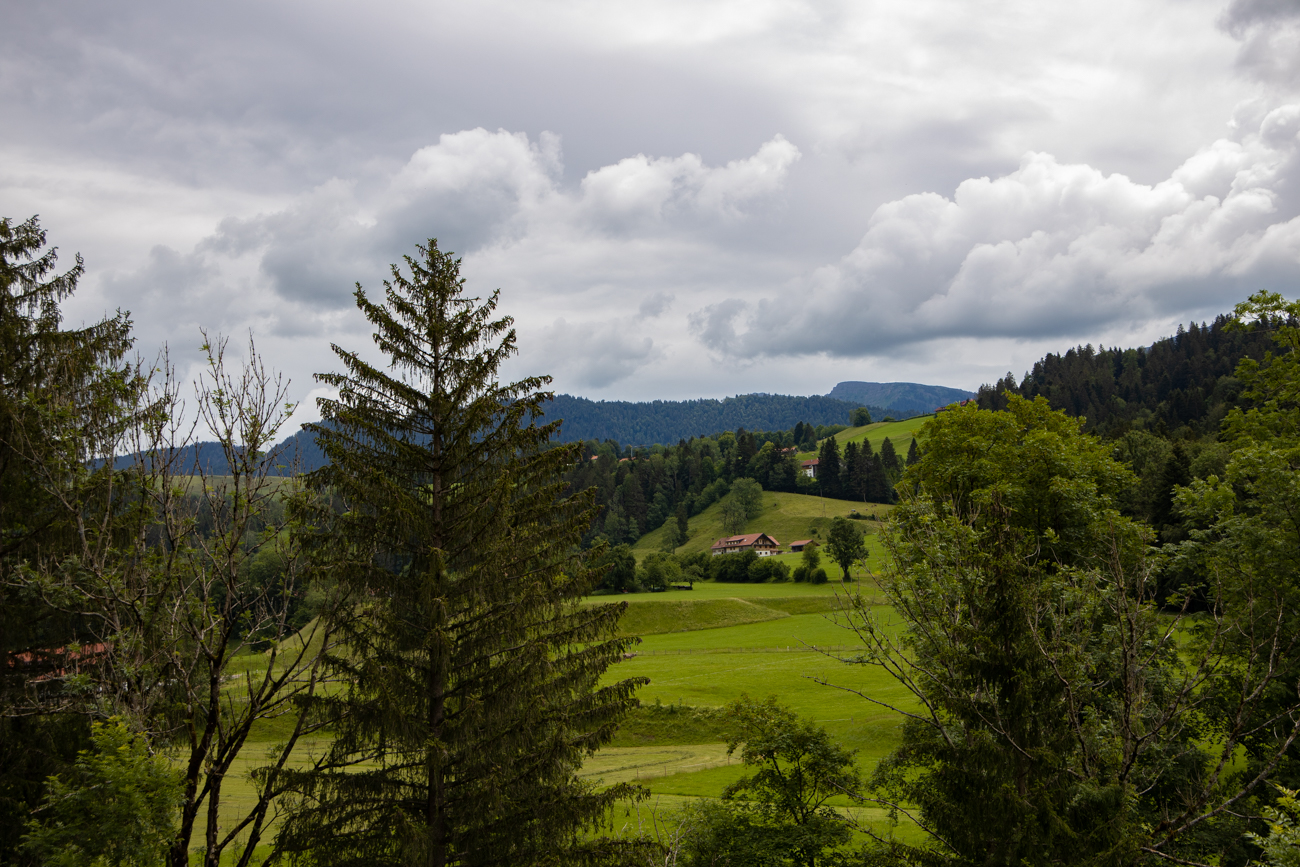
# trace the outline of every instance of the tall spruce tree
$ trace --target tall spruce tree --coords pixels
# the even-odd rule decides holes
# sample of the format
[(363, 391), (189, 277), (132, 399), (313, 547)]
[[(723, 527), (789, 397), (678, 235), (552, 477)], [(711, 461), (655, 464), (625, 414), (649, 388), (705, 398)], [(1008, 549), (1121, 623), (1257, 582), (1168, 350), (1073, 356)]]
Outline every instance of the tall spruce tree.
[(373, 303), (358, 284), (356, 303), (376, 328), (375, 340), (390, 362), (387, 371), (335, 346), (346, 372), (318, 376), (339, 395), (320, 403), (324, 420), (313, 429), (332, 464), (311, 476), (314, 487), (331, 493), (341, 507), (316, 516), (320, 560), (355, 597), (335, 614), (348, 650), (328, 661), (347, 687), (316, 702), (314, 711), (331, 720), (336, 737), (324, 763), (289, 777), (300, 798), (278, 841), (298, 861), (334, 865), (414, 865), (583, 863), (604, 844), (585, 834), (615, 801), (636, 794), (628, 785), (598, 790), (575, 776), (583, 757), (609, 740), (620, 717), (635, 705), (636, 678), (601, 687), (597, 681), (632, 641), (612, 638), (623, 605), (578, 606), (599, 577), (577, 545), (595, 513), (588, 493), (564, 497), (560, 475), (579, 456), (578, 446), (546, 448), (559, 423), (537, 424), (550, 378), (533, 376), (504, 386), (497, 381), (500, 364), (517, 350), (510, 317), (494, 318), (497, 292), (485, 301), (466, 295), (458, 261), (431, 241), (406, 259), (409, 277), (394, 265), (383, 303)]
[(15, 850), (26, 819), (41, 797), (47, 776), (66, 767), (89, 742), (89, 720), (61, 687), (67, 662), (61, 649), (86, 636), (85, 624), (52, 606), (28, 577), (44, 565), (66, 558), (77, 549), (79, 504), (105, 497), (112, 468), (88, 469), (88, 463), (116, 433), (140, 383), (121, 361), (132, 344), (129, 318), (124, 312), (79, 329), (63, 329), (60, 303), (74, 292), (83, 269), (79, 255), (73, 268), (58, 274), (56, 249), (45, 247), (47, 237), (35, 217), (19, 223), (0, 218), (0, 863), (24, 863)]
[(858, 500), (862, 498), (861, 482), (864, 478), (858, 445), (852, 441), (845, 445), (841, 475), (841, 486), (842, 496), (846, 499)]
[(892, 442), (887, 436), (881, 444), (880, 455), (881, 463), (888, 477), (891, 486), (897, 482), (902, 472), (902, 466)]
[(820, 492), (822, 496), (833, 498), (840, 498), (841, 464), (841, 457), (839, 447), (834, 435), (823, 441), (819, 453), (816, 477), (820, 487)]

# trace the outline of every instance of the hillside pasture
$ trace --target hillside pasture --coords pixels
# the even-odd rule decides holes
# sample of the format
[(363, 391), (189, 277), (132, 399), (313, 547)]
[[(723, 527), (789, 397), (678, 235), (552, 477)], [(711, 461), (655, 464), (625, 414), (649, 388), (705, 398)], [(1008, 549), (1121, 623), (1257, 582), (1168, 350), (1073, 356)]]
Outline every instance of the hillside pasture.
[[(681, 809), (699, 798), (714, 798), (745, 772), (735, 756), (725, 757), (726, 722), (716, 711), (744, 694), (759, 698), (770, 695), (826, 727), (835, 738), (855, 751), (864, 777), (899, 743), (901, 718), (863, 695), (906, 709), (915, 707), (911, 695), (877, 667), (853, 663), (862, 645), (837, 612), (846, 593), (874, 591), (874, 585), (864, 582), (846, 588), (833, 584), (810, 588), (801, 595), (773, 596), (772, 591), (801, 585), (695, 585), (716, 593), (724, 589), (757, 607), (815, 604), (832, 606), (827, 612), (795, 614), (726, 627), (645, 634), (631, 656), (610, 669), (606, 682), (641, 675), (651, 680), (639, 693), (643, 707), (628, 720), (615, 742), (616, 751), (602, 751), (583, 770), (593, 782), (638, 781), (652, 792), (651, 800), (639, 808), (626, 804), (612, 820), (673, 822)], [(891, 832), (884, 811), (852, 807), (838, 798), (833, 806), (851, 812), (882, 835)], [(873, 610), (888, 629), (899, 624), (889, 609), (877, 605)], [(896, 829), (903, 840), (920, 836), (914, 826)], [(645, 617), (637, 609), (664, 603), (647, 602), (628, 607), (633, 616)]]
[[(934, 416), (926, 415), (902, 421), (890, 422), (878, 422), (871, 425), (847, 428), (834, 436), (842, 452), (844, 446), (850, 442), (859, 443), (869, 440), (874, 454), (878, 452), (884, 440), (889, 438), (900, 458), (905, 458), (910, 441), (919, 435), (921, 427)], [(797, 459), (802, 461), (818, 457), (818, 451), (798, 453)], [(825, 440), (819, 440), (819, 445)]]
[[(638, 782), (648, 788), (652, 798), (639, 805), (620, 805), (610, 817), (615, 829), (677, 822), (681, 810), (702, 798), (716, 798), (745, 771), (737, 756), (727, 756), (728, 723), (719, 709), (744, 694), (759, 698), (774, 695), (793, 709), (825, 726), (836, 739), (855, 751), (864, 776), (899, 742), (900, 717), (856, 693), (911, 709), (910, 695), (875, 667), (849, 663), (862, 648), (839, 614), (850, 593), (864, 593), (869, 604), (878, 603), (876, 585), (867, 579), (845, 585), (835, 580), (825, 585), (696, 583), (694, 590), (589, 598), (587, 604), (629, 601), (621, 632), (642, 638), (626, 658), (610, 668), (602, 682), (645, 676), (651, 682), (638, 693), (643, 706), (622, 725), (613, 742), (583, 763), (581, 777), (593, 783)], [(237, 807), (249, 807), (255, 794), (247, 773), (265, 761), (266, 749), (284, 738), (288, 717), (258, 727), (248, 749), (225, 782), (224, 820), (233, 821)], [(888, 819), (882, 811), (852, 806), (839, 798), (833, 804), (883, 833), (889, 833)], [(328, 747), (327, 739), (301, 743), (295, 764)], [(890, 629), (898, 623), (888, 608), (876, 605), (873, 609)], [(917, 836), (916, 828), (896, 829), (904, 840)], [(255, 669), (258, 656), (250, 655), (246, 667)]]
[[(764, 491), (762, 495), (762, 512), (746, 523), (743, 533), (765, 532), (784, 546), (793, 541), (805, 539), (824, 540), (834, 517), (847, 517), (854, 511), (870, 517), (866, 520), (855, 521), (866, 533), (874, 533), (888, 516), (891, 506), (872, 503), (860, 503), (792, 493)], [(718, 539), (728, 535), (723, 528), (722, 505), (719, 501), (688, 520), (688, 542), (676, 549), (674, 553), (685, 554), (709, 550)], [(649, 554), (665, 550), (668, 541), (669, 523), (641, 537), (631, 548), (639, 560)], [(874, 515), (877, 520), (869, 520)]]

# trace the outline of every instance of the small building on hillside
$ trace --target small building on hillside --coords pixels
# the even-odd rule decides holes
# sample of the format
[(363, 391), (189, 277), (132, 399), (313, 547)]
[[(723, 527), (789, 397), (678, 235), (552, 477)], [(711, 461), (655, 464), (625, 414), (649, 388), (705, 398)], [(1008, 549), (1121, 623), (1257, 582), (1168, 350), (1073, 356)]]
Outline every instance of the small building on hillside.
[(799, 552), (803, 551), (805, 547), (811, 544), (816, 544), (814, 540), (809, 539), (805, 540), (802, 540), (790, 543), (790, 552)]
[(801, 468), (803, 473), (810, 478), (816, 478), (817, 472), (817, 467), (819, 463), (819, 458), (813, 458), (815, 459), (806, 460), (801, 462)]
[(760, 557), (769, 556), (779, 552), (779, 543), (775, 538), (763, 533), (754, 533), (723, 538), (714, 543), (710, 552), (715, 556), (722, 554), (739, 553), (752, 550)]

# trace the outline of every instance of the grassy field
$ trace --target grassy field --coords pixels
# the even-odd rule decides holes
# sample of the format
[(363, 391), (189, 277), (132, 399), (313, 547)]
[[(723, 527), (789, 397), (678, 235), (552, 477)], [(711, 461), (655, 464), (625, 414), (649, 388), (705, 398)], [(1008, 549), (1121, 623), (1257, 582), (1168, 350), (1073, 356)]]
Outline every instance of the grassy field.
[[(686, 805), (718, 795), (744, 772), (741, 763), (726, 752), (727, 722), (716, 710), (744, 694), (759, 698), (774, 695), (798, 712), (824, 725), (838, 741), (855, 750), (864, 775), (898, 743), (900, 717), (865, 699), (860, 693), (903, 707), (912, 707), (909, 694), (877, 669), (853, 662), (861, 646), (838, 613), (849, 593), (863, 593), (871, 603), (879, 593), (869, 579), (843, 584), (837, 580), (824, 585), (697, 583), (692, 591), (620, 595), (617, 600), (630, 602), (623, 629), (642, 638), (630, 656), (609, 669), (605, 682), (643, 676), (651, 682), (638, 693), (643, 707), (628, 720), (613, 743), (586, 762), (581, 776), (597, 783), (639, 782), (650, 790), (650, 800), (639, 805), (623, 805), (610, 817), (613, 831), (671, 825)], [(247, 772), (265, 761), (266, 750), (284, 733), (269, 725), (247, 749), (224, 787), (229, 821), (254, 798)], [(833, 805), (882, 832), (888, 831), (885, 814), (839, 801)], [(303, 753), (323, 750), (325, 741), (305, 743)], [(898, 837), (912, 840), (919, 832), (905, 827), (897, 830)], [(889, 608), (873, 609), (890, 625)], [(608, 604), (610, 597), (594, 597), (587, 604)]]
[[(640, 821), (671, 822), (673, 813), (695, 798), (716, 797), (744, 772), (740, 763), (714, 748), (725, 738), (725, 726), (708, 713), (745, 694), (758, 698), (775, 695), (784, 703), (825, 726), (838, 741), (855, 750), (862, 773), (869, 774), (879, 760), (898, 744), (900, 717), (865, 699), (862, 694), (906, 708), (913, 706), (908, 693), (878, 669), (853, 661), (862, 646), (832, 610), (822, 613), (801, 613), (722, 627), (645, 634), (634, 655), (610, 669), (607, 681), (642, 675), (651, 681), (639, 694), (645, 708), (631, 721), (613, 753), (601, 752), (583, 771), (590, 779), (611, 782), (638, 779), (653, 795), (635, 816)], [(802, 585), (707, 585), (707, 593), (731, 592), (733, 598), (759, 608), (783, 606), (790, 601), (821, 602), (833, 608), (846, 591), (836, 583), (808, 589), (800, 596), (774, 596), (773, 591)], [(662, 600), (662, 594), (644, 594), (652, 597), (631, 607), (629, 617), (649, 618), (641, 609), (663, 607), (666, 611), (679, 603)], [(859, 818), (884, 832), (887, 820), (882, 812), (854, 809)], [(679, 707), (681, 721), (674, 724), (664, 710)], [(872, 592), (875, 586), (860, 583), (847, 592)], [(887, 624), (892, 623), (888, 609), (876, 608)], [(903, 828), (898, 835), (911, 839), (917, 831)], [(630, 821), (634, 814), (628, 807), (623, 818)], [(836, 805), (848, 811), (847, 801)]]
[[(835, 435), (837, 443), (841, 449), (849, 442), (861, 443), (865, 440), (870, 442), (873, 452), (878, 452), (884, 439), (889, 438), (900, 458), (906, 457), (910, 440), (917, 434), (924, 423), (933, 417), (929, 415), (896, 422), (878, 422), (871, 425), (849, 428)], [(807, 452), (797, 456), (800, 461), (817, 457), (817, 452)]]
[[(784, 492), (763, 492), (762, 497), (763, 509), (760, 515), (747, 523), (744, 533), (764, 532), (774, 537), (783, 545), (802, 539), (825, 539), (832, 519), (837, 516), (846, 517), (853, 511), (880, 519), (860, 521), (865, 532), (874, 533), (888, 514), (890, 506), (870, 503), (859, 503)], [(728, 535), (723, 528), (721, 502), (712, 505), (698, 515), (689, 519), (689, 538), (686, 544), (676, 549), (676, 553), (685, 554), (709, 550), (716, 540)], [(641, 537), (631, 548), (639, 559), (651, 553), (665, 550), (670, 522)]]

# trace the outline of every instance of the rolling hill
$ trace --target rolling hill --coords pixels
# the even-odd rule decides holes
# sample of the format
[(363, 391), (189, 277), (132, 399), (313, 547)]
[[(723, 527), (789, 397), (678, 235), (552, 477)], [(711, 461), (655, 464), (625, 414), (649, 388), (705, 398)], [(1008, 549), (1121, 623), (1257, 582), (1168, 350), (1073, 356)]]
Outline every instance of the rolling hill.
[(871, 406), (881, 406), (889, 413), (878, 413), (873, 409), (873, 417), (880, 417), (886, 414), (899, 415), (915, 415), (933, 412), (937, 407), (974, 397), (974, 392), (942, 386), (903, 382), (880, 383), (876, 382), (846, 381), (837, 384), (826, 397)]
[[(895, 422), (875, 423), (871, 425), (848, 428), (834, 435), (841, 450), (850, 442), (860, 443), (864, 441), (869, 441), (874, 452), (878, 451), (885, 438), (889, 438), (900, 458), (905, 456), (910, 442), (930, 416), (923, 416)], [(801, 453), (796, 457), (800, 460), (815, 458), (819, 454), (815, 451)], [(819, 440), (819, 445), (825, 440)]]
[[(837, 516), (847, 517), (853, 510), (884, 520), (891, 506), (872, 503), (859, 503), (784, 492), (763, 492), (763, 512), (747, 523), (744, 533), (766, 532), (784, 545), (795, 540), (811, 538), (825, 538), (832, 519)], [(689, 520), (688, 541), (675, 552), (683, 554), (709, 550), (716, 540), (726, 535), (722, 523), (722, 505), (719, 501)], [(642, 536), (631, 548), (637, 557), (664, 550), (669, 527), (665, 525)], [(880, 524), (869, 520), (858, 522), (868, 532), (874, 532)]]
[(744, 428), (751, 431), (789, 430), (801, 422), (813, 425), (846, 424), (851, 410), (865, 405), (874, 416), (887, 415), (887, 410), (859, 402), (822, 396), (809, 397), (765, 394), (738, 395), (720, 400), (711, 399), (639, 402), (617, 401), (596, 401), (560, 393), (547, 407), (547, 419), (563, 419), (560, 441), (614, 440), (623, 445), (642, 446), (657, 444), (672, 445), (680, 440)]

